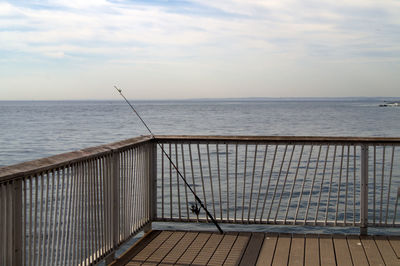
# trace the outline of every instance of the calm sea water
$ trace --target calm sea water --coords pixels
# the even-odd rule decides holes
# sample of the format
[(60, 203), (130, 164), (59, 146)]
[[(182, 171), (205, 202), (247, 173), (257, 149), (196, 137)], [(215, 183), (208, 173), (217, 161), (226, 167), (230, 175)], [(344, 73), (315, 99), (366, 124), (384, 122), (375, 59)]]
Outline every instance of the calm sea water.
[[(341, 99), (337, 100), (327, 99), (308, 100), (304, 99), (228, 100), (145, 101), (132, 102), (155, 134), (233, 135), (261, 135), (336, 136), (367, 136), (400, 137), (400, 108), (392, 107), (379, 107), (383, 99), (361, 98), (359, 99)], [(0, 167), (88, 147), (112, 142), (148, 133), (124, 101), (0, 101)]]

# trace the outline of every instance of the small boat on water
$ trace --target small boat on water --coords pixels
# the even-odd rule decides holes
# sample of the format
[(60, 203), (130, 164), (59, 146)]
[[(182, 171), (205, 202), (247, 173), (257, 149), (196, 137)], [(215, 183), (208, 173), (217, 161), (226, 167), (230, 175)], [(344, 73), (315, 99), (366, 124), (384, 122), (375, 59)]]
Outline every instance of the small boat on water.
[(400, 102), (386, 102), (383, 104), (378, 105), (381, 107), (400, 107)]

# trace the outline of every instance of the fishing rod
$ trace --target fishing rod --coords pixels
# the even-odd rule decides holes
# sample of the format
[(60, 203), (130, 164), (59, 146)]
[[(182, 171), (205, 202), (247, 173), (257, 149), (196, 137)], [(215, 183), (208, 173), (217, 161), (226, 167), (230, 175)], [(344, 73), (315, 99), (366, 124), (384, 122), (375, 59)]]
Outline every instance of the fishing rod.
[[(162, 152), (167, 158), (180, 177), (184, 182), (194, 196), (197, 203), (203, 208), (207, 215), (211, 220), (217, 228), (220, 233), (223, 234), (223, 231), (217, 222), (212, 215), (204, 205), (203, 203), (188, 183), (186, 179), (182, 174), (171, 158), (164, 149), (163, 147), (158, 140), (157, 140), (152, 132), (145, 122), (133, 106), (122, 93), (122, 89), (120, 89), (116, 86), (114, 86), (115, 88), (128, 104), (133, 111), (143, 124), (146, 128), (150, 134), (152, 139), (155, 140)], [(196, 203), (196, 207), (192, 206), (192, 211), (194, 211), (198, 217), (198, 215), (199, 211)]]

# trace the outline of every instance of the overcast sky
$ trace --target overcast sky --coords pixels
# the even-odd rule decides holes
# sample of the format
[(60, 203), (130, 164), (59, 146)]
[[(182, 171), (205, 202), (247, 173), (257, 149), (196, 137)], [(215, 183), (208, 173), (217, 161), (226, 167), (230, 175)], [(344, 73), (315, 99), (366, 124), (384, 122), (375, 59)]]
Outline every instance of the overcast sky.
[(186, 0), (175, 1), (159, 0), (152, 1), (94, 0), (35, 0), (17, 1), (0, 1), (0, 100), (79, 99), (120, 99), (113, 86), (118, 84), (129, 99), (163, 99), (229, 97), (335, 97), (358, 96), (400, 96), (400, 0), (330, 0), (326, 1), (288, 0), (271, 1), (255, 0)]

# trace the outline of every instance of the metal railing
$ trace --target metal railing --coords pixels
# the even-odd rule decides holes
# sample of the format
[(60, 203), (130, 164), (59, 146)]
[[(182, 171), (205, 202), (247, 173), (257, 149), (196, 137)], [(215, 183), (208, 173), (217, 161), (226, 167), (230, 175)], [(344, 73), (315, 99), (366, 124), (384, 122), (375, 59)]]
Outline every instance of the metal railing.
[(154, 214), (152, 210), (153, 188), (152, 177), (155, 173), (152, 169), (155, 159), (154, 147), (147, 136), (84, 150), (55, 156), (0, 169), (0, 265), (84, 265), (95, 264), (114, 252), (116, 248), (152, 221)]
[[(398, 204), (400, 193), (400, 139), (396, 138), (269, 137), (155, 136), (172, 159), (193, 189), (217, 220), (224, 223), (276, 224), (360, 227), (365, 234), (366, 227), (400, 227)], [(112, 258), (116, 249), (134, 235), (150, 225), (152, 221), (208, 222), (208, 218), (202, 210), (198, 216), (190, 210), (196, 204), (194, 198), (160, 149), (150, 137), (140, 137), (115, 143), (64, 154), (8, 167), (0, 168), (0, 265), (86, 265), (95, 264), (105, 258)]]
[[(382, 227), (399, 227), (398, 200), (400, 193), (400, 140), (395, 138), (263, 137), (156, 136), (184, 174), (190, 184), (209, 210), (219, 222), (230, 223), (279, 224), (332, 226), (355, 226), (365, 229), (369, 226)], [(191, 211), (191, 206), (195, 205), (195, 201), (178, 177), (159, 149), (158, 176), (158, 188), (157, 219), (164, 221), (209, 221), (204, 212), (198, 216)]]

